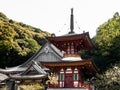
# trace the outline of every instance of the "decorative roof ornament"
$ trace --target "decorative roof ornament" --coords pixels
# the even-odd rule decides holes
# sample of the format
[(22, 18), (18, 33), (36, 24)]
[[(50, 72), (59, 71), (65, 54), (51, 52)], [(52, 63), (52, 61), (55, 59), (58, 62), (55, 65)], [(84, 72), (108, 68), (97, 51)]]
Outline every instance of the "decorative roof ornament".
[(49, 47), (47, 47), (44, 49), (46, 54), (48, 54), (49, 50)]
[(73, 8), (71, 8), (71, 12), (70, 23), (70, 30), (72, 30), (68, 33), (70, 34), (74, 33), (73, 28), (74, 30), (74, 17), (73, 12)]

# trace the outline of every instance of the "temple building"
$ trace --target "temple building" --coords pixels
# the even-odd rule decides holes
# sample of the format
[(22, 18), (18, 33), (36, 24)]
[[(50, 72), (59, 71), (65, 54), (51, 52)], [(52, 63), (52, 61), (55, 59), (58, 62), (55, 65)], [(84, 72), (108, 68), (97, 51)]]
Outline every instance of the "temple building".
[(46, 44), (43, 45), (37, 53), (36, 53), (29, 59), (24, 63), (18, 66), (10, 68), (2, 69), (0, 69), (0, 72), (10, 76), (9, 77), (12, 79), (18, 81), (30, 79), (36, 79), (38, 80), (42, 78), (42, 79), (47, 77), (47, 75), (56, 77), (57, 81), (57, 84), (55, 85), (48, 83), (48, 90), (90, 90), (94, 90), (94, 86), (87, 82), (86, 77), (90, 77), (94, 76), (97, 72), (96, 66), (95, 65), (92, 59), (83, 59), (80, 54), (80, 51), (85, 50), (89, 50), (94, 49), (94, 46), (90, 39), (88, 31), (80, 34), (76, 34), (74, 31), (74, 20), (73, 9), (71, 9), (70, 26), (70, 32), (68, 32), (68, 34), (61, 36), (46, 37)]

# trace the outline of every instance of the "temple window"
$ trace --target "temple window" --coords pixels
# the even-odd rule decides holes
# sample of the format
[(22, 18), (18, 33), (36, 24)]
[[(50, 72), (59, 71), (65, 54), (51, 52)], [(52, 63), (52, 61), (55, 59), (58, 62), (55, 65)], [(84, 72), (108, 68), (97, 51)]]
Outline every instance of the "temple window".
[(77, 81), (78, 79), (78, 69), (76, 67), (74, 70), (74, 80)]
[(60, 75), (60, 80), (63, 81), (64, 79), (64, 74), (62, 72)]
[(74, 80), (78, 80), (78, 73), (74, 73)]
[(74, 46), (72, 42), (71, 47), (71, 54), (74, 54)]
[(69, 55), (70, 53), (70, 45), (68, 44), (67, 54)]

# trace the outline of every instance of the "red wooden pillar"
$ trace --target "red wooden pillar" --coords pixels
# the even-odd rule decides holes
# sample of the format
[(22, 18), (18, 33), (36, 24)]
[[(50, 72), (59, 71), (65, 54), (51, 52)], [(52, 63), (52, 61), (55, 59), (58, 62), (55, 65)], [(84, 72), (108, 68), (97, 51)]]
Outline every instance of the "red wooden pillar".
[(62, 85), (64, 88), (65, 78), (65, 74), (66, 68), (63, 69), (64, 73), (64, 82), (63, 80)]
[(76, 68), (72, 67), (71, 66), (72, 72), (73, 80), (72, 84), (73, 82), (73, 88), (74, 86), (74, 69)]
[(60, 72), (61, 68), (58, 72), (58, 87), (60, 87)]
[(79, 66), (78, 68), (77, 66), (78, 70), (78, 76), (79, 74), (78, 79), (78, 87), (81, 87), (82, 82), (82, 78), (81, 74), (82, 74)]
[(66, 67), (62, 70), (64, 70), (64, 83), (63, 87), (65, 87), (65, 82), (66, 70), (67, 68)]

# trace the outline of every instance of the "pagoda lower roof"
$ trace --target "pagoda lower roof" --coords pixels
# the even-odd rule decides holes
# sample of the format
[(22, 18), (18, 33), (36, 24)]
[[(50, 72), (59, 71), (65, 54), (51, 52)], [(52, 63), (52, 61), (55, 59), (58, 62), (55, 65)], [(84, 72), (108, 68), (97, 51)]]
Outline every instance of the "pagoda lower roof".
[(56, 62), (41, 62), (41, 64), (49, 68), (55, 68), (56, 70), (56, 66), (58, 68), (71, 67), (85, 68), (89, 69), (90, 72), (97, 72), (96, 66), (94, 64), (92, 60), (84, 60), (80, 61), (70, 61)]
[(52, 67), (57, 66), (75, 66), (88, 65), (92, 65), (92, 60), (83, 60), (81, 61), (69, 61), (55, 62), (41, 62), (42, 65), (43, 63), (43, 65)]

